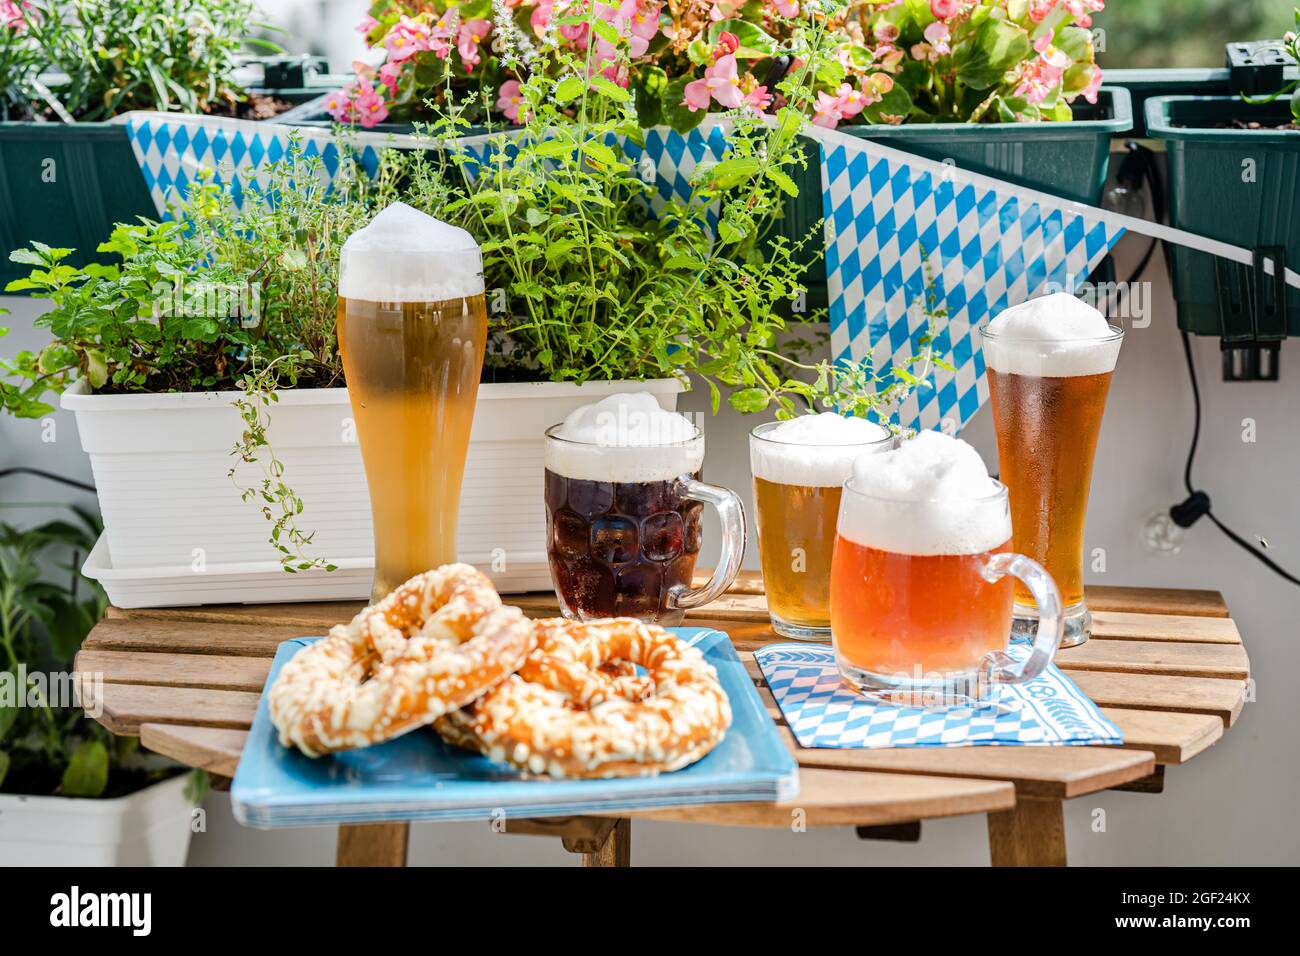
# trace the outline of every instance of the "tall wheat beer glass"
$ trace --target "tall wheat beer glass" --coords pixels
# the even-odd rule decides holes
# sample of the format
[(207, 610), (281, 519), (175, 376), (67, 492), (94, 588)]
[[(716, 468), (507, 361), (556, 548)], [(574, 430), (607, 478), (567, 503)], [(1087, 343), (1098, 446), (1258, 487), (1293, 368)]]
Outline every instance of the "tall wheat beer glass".
[(830, 411), (757, 426), (749, 435), (760, 558), (767, 601), (773, 629), (782, 636), (802, 640), (830, 640), (829, 590), (831, 558), (843, 484), (852, 472), (854, 458), (862, 454), (893, 448), (893, 435), (881, 426), (861, 418), (845, 418)]
[[(906, 706), (938, 708), (964, 705), (987, 698), (999, 683), (1024, 683), (1041, 673), (1057, 650), (1062, 630), (1059, 593), (1050, 576), (1034, 560), (1011, 552), (1011, 521), (1006, 488), (989, 477), (977, 452), (964, 442), (930, 430), (902, 443), (896, 450), (860, 457), (843, 491), (831, 569), (830, 604), (834, 651), (842, 677), (866, 695)], [(1014, 578), (1019, 579), (1042, 608), (1031, 650), (1018, 656), (1009, 655)]]
[[(1059, 585), (1065, 606), (1064, 647), (1085, 643), (1091, 632), (1091, 617), (1085, 605), (1083, 579), (1084, 532), (1092, 467), (1111, 379), (1123, 338), (1123, 330), (1108, 325), (1100, 312), (1071, 295), (1061, 293), (1035, 298), (1001, 313), (981, 331), (999, 452), (1000, 477), (1009, 490), (1015, 548), (1044, 565)], [(1037, 612), (1032, 596), (1022, 587), (1016, 590), (1015, 629), (1020, 634), (1034, 629)]]
[(375, 574), (372, 595), (376, 601), (413, 575), (457, 559), (456, 534), (462, 479), (485, 348), (487, 325), (480, 249), (468, 233), (396, 202), (348, 239), (341, 252), (337, 320), (337, 334), (369, 487), (375, 538)]

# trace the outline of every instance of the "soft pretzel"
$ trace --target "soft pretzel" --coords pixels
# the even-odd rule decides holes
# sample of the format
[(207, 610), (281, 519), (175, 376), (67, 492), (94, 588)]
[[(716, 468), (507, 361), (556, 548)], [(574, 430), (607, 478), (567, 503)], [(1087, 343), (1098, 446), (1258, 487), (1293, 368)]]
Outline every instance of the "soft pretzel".
[[(649, 676), (639, 674), (635, 664), (619, 660), (611, 660), (600, 665), (594, 674), (605, 684), (600, 693), (602, 699), (616, 697), (632, 701), (641, 701), (654, 694), (654, 682)], [(443, 739), (454, 746), (486, 755), (488, 749), (475, 731), (471, 708), (449, 712), (435, 721), (433, 727)]]
[[(647, 775), (679, 769), (702, 758), (722, 739), (731, 721), (730, 705), (714, 671), (700, 652), (661, 628), (624, 617), (579, 623), (557, 618), (536, 622), (538, 646), (518, 672), (477, 700), (470, 708), (444, 722), (454, 742), (479, 748), (491, 758), (530, 772), (558, 777), (602, 778)], [(645, 700), (630, 700), (616, 692), (619, 679), (599, 670), (611, 660), (644, 666), (655, 691)]]
[(534, 627), (517, 608), (503, 606), (488, 577), (467, 564), (451, 564), (412, 578), (379, 602), (361, 611), (349, 624), (332, 627), (329, 636), (305, 648), (285, 664), (268, 694), (269, 711), (284, 746), (294, 745), (309, 756), (373, 744), (396, 737), (473, 701), (519, 668), (534, 645)]

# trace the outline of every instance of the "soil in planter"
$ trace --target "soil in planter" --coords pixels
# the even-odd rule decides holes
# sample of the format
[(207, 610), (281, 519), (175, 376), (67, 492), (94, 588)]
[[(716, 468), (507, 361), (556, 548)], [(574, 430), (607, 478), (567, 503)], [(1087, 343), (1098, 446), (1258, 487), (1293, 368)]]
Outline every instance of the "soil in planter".
[(1218, 129), (1269, 131), (1300, 131), (1300, 125), (1293, 122), (1274, 125), (1267, 125), (1251, 120), (1234, 119), (1230, 121), (1216, 123), (1211, 126), (1191, 126), (1184, 124), (1174, 124), (1175, 128), (1192, 129), (1205, 129), (1209, 128)]

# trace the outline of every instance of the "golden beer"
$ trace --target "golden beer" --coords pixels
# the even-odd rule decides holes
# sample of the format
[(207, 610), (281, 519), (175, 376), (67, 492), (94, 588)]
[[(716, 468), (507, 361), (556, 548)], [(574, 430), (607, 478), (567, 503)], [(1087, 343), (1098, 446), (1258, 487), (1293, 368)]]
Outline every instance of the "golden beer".
[(893, 436), (884, 428), (861, 419), (847, 419), (829, 412), (784, 422), (767, 423), (752, 430), (750, 442), (760, 560), (773, 629), (783, 636), (807, 640), (830, 639), (829, 605), (831, 561), (843, 482), (851, 475), (854, 459), (861, 454), (886, 450), (893, 445)]
[(337, 334), (368, 482), (375, 535), (375, 575), (372, 597), (377, 600), (414, 575), (457, 559), (456, 536), (461, 487), (486, 340), (487, 322), (483, 295), (443, 302), (427, 303), (379, 303), (339, 298), (337, 318)]
[(457, 559), (456, 536), (461, 487), (487, 336), (487, 323), (480, 250), (470, 234), (396, 202), (347, 240), (341, 254), (336, 331), (369, 489), (375, 537), (375, 574), (371, 597), (377, 601), (412, 576)]
[[(1002, 373), (989, 369), (990, 398), (996, 425), (1001, 479), (1009, 488), (1015, 549), (1038, 560), (1054, 576), (1066, 607), (1083, 603), (1084, 533), (1092, 467), (1112, 373), (1063, 377), (1040, 377)], [(1023, 605), (1033, 606), (1027, 591), (1018, 586), (1016, 599)]]
[[(1064, 647), (1088, 640), (1091, 620), (1084, 601), (1083, 567), (1087, 505), (1095, 453), (1111, 379), (1124, 332), (1107, 324), (1099, 312), (1072, 296), (1062, 293), (1035, 299), (1001, 313), (982, 333), (999, 455), (1000, 478), (1009, 490), (1013, 530), (1013, 548), (1044, 565), (1058, 584), (1066, 613)], [(1016, 627), (1021, 632), (1032, 626), (1035, 604), (1023, 587), (1016, 588)]]
[[(1011, 553), (1011, 516), (1005, 486), (990, 478), (977, 452), (965, 442), (934, 431), (924, 431), (883, 455), (860, 457), (843, 489), (830, 581), (830, 604), (835, 658), (842, 677), (860, 692), (907, 706), (945, 707), (985, 698), (994, 683), (1021, 683), (1041, 673), (1055, 652), (1062, 630), (1059, 592), (1041, 566), (1022, 555)], [(1010, 639), (1013, 603), (1013, 576), (1044, 603), (1031, 653), (1021, 666), (1003, 654)]]

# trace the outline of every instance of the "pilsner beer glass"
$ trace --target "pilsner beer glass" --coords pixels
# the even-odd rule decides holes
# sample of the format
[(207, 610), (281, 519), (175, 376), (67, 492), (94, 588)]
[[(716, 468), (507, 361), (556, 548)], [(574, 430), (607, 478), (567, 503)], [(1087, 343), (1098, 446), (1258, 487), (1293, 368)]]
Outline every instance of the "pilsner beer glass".
[[(832, 562), (830, 598), (833, 642), (839, 672), (852, 687), (869, 696), (898, 705), (935, 708), (966, 706), (987, 698), (997, 684), (1027, 682), (1040, 674), (1054, 656), (1061, 637), (1060, 595), (1049, 574), (1031, 558), (1011, 552), (1011, 519), (1006, 488), (989, 478), (992, 490), (981, 498), (903, 501), (866, 491), (855, 477), (845, 483)], [(1012, 577), (1029, 589), (1041, 611), (1031, 651), (1021, 662), (1005, 652), (1011, 633)]]
[[(1106, 324), (1098, 312), (1080, 302), (1078, 306), (1094, 314), (1100, 335), (1077, 337), (1040, 325), (1016, 328), (1000, 331), (996, 322), (981, 331), (998, 447), (1000, 477), (1010, 492), (1014, 547), (1046, 567), (1060, 587), (1065, 608), (1064, 648), (1079, 645), (1091, 636), (1091, 618), (1084, 601), (1083, 568), (1085, 522), (1092, 469), (1109, 386), (1123, 338), (1123, 330)], [(1019, 635), (1031, 632), (1038, 612), (1027, 588), (1016, 588), (1015, 629)], [(1062, 304), (1061, 308), (1075, 312), (1076, 307)]]
[(375, 538), (375, 573), (371, 598), (377, 601), (412, 576), (457, 559), (456, 536), (461, 487), (486, 342), (487, 322), (480, 250), (469, 233), (439, 221), (401, 203), (393, 203), (347, 240), (341, 254), (336, 330), (369, 489)]
[[(620, 615), (666, 626), (680, 623), (686, 610), (707, 604), (734, 582), (745, 550), (745, 529), (742, 503), (732, 491), (699, 481), (704, 452), (704, 434), (676, 413), (671, 413), (685, 427), (648, 440), (642, 435), (627, 441), (624, 428), (595, 433), (569, 428), (569, 420), (546, 431), (545, 490), (548, 559), (561, 609), (565, 616), (579, 621)], [(691, 586), (702, 538), (701, 521), (704, 503), (716, 507), (722, 524), (721, 556), (710, 580), (699, 590)]]
[(894, 446), (893, 434), (880, 426), (861, 419), (846, 419), (830, 412), (760, 425), (749, 434), (760, 562), (773, 631), (792, 639), (828, 641), (831, 637), (829, 603), (830, 571), (842, 486), (852, 472), (854, 459), (862, 454), (888, 450)]

